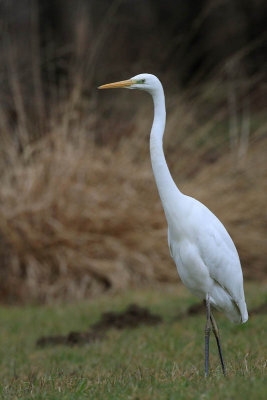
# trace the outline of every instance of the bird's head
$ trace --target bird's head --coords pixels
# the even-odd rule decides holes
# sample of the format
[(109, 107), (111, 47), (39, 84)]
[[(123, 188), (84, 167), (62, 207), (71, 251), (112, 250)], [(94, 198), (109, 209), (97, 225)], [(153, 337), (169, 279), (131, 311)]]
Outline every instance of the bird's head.
[(151, 74), (144, 73), (135, 76), (127, 80), (112, 83), (103, 85), (98, 87), (98, 89), (107, 89), (118, 88), (137, 89), (146, 91), (150, 93), (152, 93), (157, 90), (157, 89), (162, 88), (161, 82), (159, 80), (156, 76)]

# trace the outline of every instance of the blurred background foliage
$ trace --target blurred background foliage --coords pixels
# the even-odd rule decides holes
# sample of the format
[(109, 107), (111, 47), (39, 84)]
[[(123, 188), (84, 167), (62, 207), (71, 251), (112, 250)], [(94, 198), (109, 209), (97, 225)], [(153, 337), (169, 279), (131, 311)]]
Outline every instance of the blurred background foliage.
[(266, 26), (267, 4), (264, 0), (203, 0), (199, 1), (143, 0), (81, 0), (75, 1), (1, 0), (0, 5), (0, 89), (0, 173), (1, 177), (0, 200), (0, 300), (7, 302), (82, 298), (108, 290), (121, 290), (130, 286), (178, 281), (177, 273), (168, 253), (165, 221), (154, 183), (149, 160), (148, 141), (152, 117), (151, 101), (142, 93), (123, 91), (97, 92), (97, 86), (104, 83), (125, 79), (142, 72), (155, 73), (161, 80), (165, 89), (167, 110), (167, 126), (165, 140), (166, 157), (173, 176), (184, 192), (201, 200), (225, 223), (238, 247), (246, 279), (266, 279), (266, 177), (266, 74), (267, 34)]

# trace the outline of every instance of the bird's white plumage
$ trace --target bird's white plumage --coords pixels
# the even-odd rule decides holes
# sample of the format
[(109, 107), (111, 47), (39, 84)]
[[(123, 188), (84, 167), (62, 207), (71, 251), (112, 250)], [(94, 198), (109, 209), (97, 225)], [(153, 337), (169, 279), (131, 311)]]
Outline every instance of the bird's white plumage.
[(243, 280), (241, 267), (237, 251), (233, 242), (223, 225), (211, 211), (201, 203), (194, 199), (187, 196), (184, 196), (190, 210), (188, 213), (186, 223), (191, 229), (183, 231), (182, 235), (175, 229), (175, 223), (169, 224), (168, 235), (169, 245), (171, 253), (182, 281), (189, 290), (201, 299), (205, 299), (207, 293), (209, 293), (211, 304), (216, 308), (224, 312), (234, 323), (245, 322), (248, 318), (243, 288)]
[(140, 74), (130, 79), (135, 80), (145, 79), (145, 83), (131, 87), (147, 91), (152, 95), (154, 103), (154, 118), (150, 140), (150, 147), (152, 167), (168, 224), (168, 240), (171, 255), (176, 265), (181, 280), (190, 291), (201, 299), (205, 299), (209, 293), (211, 304), (217, 309), (224, 312), (229, 319), (235, 323), (247, 322), (248, 316), (243, 287), (243, 277), (239, 257), (235, 246), (230, 236), (221, 222), (207, 207), (195, 199), (182, 194), (176, 186), (171, 176), (165, 160), (162, 140), (164, 132), (166, 115), (164, 93), (161, 83), (154, 75), (146, 74)]
[(168, 240), (170, 252), (182, 281), (189, 290), (201, 299), (206, 299), (208, 294), (212, 306), (225, 313), (228, 318), (235, 323), (247, 322), (248, 316), (243, 287), (243, 276), (238, 253), (232, 240), (222, 223), (208, 208), (194, 198), (182, 194), (174, 182), (168, 168), (163, 151), (163, 136), (165, 127), (166, 115), (164, 92), (161, 84), (156, 76), (149, 74), (140, 74), (126, 81), (105, 85), (99, 88), (125, 87), (129, 89), (140, 89), (150, 93), (154, 103), (154, 118), (150, 138), (150, 152), (153, 172), (168, 224)]

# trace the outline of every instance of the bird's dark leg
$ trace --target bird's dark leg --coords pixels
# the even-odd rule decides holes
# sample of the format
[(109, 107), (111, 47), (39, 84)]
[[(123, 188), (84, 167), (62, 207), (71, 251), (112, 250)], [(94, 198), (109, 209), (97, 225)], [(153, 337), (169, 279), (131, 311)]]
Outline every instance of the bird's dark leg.
[(206, 296), (206, 318), (205, 337), (205, 377), (209, 376), (208, 375), (209, 359), (209, 348), (210, 328), (210, 320), (211, 316), (210, 309), (210, 297), (208, 293)]
[(223, 358), (222, 353), (220, 341), (219, 335), (219, 331), (214, 317), (212, 313), (210, 313), (210, 318), (212, 325), (213, 332), (216, 339), (218, 349), (221, 363), (222, 369), (224, 375), (225, 377), (225, 367)]

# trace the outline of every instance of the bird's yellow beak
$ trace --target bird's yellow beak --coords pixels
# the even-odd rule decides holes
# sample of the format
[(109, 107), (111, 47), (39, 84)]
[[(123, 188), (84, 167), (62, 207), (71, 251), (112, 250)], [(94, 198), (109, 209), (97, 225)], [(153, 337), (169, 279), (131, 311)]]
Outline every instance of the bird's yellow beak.
[(123, 80), (125, 81), (121, 81), (107, 84), (99, 86), (98, 89), (105, 89), (120, 88), (127, 87), (132, 85), (136, 82), (132, 80)]

